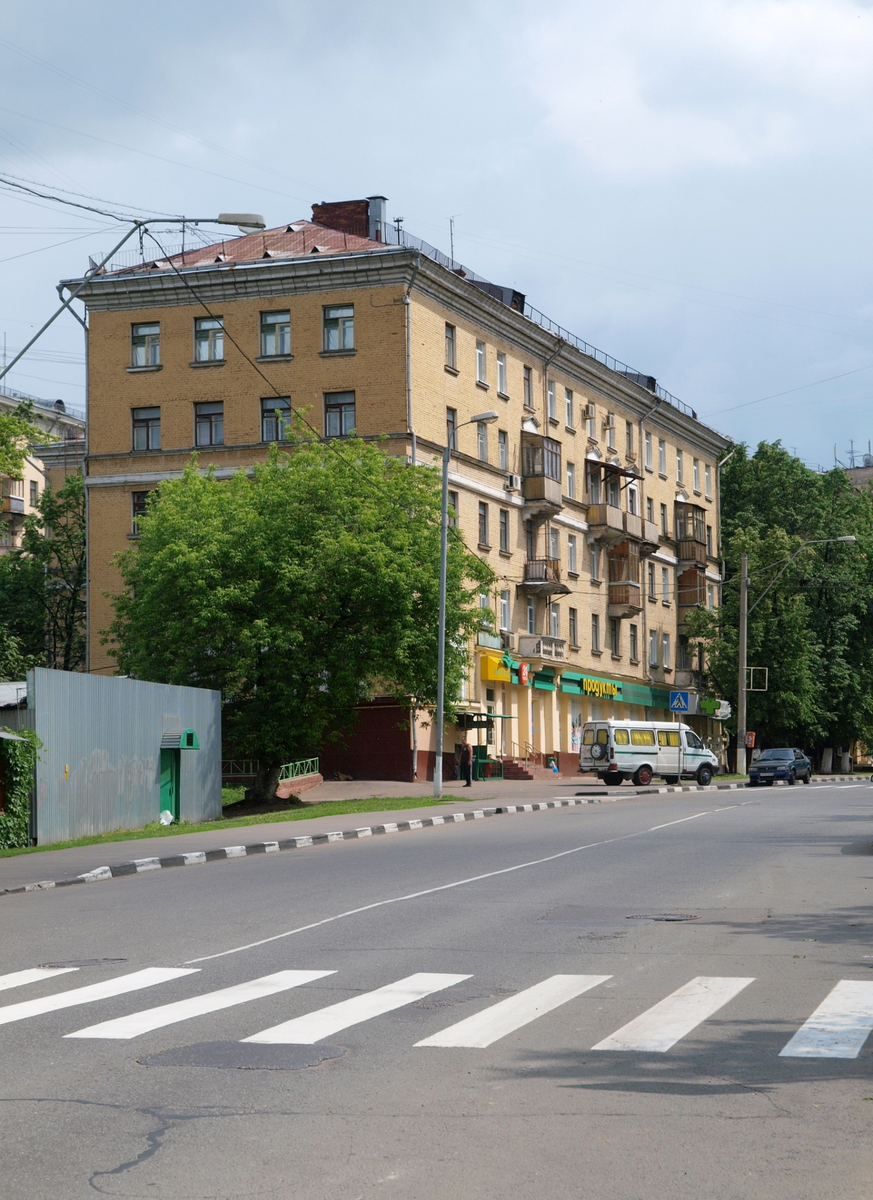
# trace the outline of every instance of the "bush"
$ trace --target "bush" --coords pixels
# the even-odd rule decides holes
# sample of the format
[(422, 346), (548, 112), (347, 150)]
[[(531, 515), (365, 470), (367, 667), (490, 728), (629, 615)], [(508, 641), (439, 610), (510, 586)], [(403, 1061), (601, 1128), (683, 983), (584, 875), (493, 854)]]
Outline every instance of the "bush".
[(34, 785), (36, 764), (42, 743), (33, 730), (23, 729), (16, 734), (24, 741), (11, 741), (0, 738), (0, 769), (5, 789), (5, 805), (0, 817), (0, 849), (22, 848), (28, 846), (28, 834), (31, 791)]

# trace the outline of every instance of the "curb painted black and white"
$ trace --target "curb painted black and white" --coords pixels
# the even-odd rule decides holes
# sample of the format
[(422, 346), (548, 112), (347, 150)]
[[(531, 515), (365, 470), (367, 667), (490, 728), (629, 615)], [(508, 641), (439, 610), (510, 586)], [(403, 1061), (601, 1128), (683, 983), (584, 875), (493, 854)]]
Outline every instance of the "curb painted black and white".
[[(617, 788), (612, 795), (587, 796), (580, 792), (576, 798), (491, 807), (363, 827), (226, 847), (203, 851), (190, 851), (168, 856), (137, 859), (111, 866), (102, 866), (73, 878), (41, 881), (0, 890), (0, 896), (48, 890), (101, 881), (174, 867), (202, 865), (211, 862), (313, 847), (336, 842), (478, 820), (489, 817), (600, 803), (615, 802), (621, 798), (682, 792), (711, 792), (747, 788), (745, 781), (702, 786), (694, 784), (640, 788), (622, 794)], [(818, 777), (821, 782), (829, 781), (831, 777)], [(847, 777), (832, 777), (838, 781)]]

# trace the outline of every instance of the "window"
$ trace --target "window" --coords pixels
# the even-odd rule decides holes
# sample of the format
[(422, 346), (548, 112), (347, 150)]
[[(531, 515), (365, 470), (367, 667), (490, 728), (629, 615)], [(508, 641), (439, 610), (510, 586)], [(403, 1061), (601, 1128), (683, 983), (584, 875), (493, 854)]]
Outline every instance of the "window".
[(662, 642), (663, 666), (664, 671), (671, 670), (671, 663), (670, 652), (671, 648), (670, 643), (670, 636), (667, 632), (662, 634)]
[(506, 631), (510, 629), (511, 606), (510, 599), (510, 590), (502, 590), (500, 594), (499, 613), (500, 629)]
[(522, 474), (526, 477), (544, 477), (562, 484), (561, 443), (549, 437), (522, 440)]
[(666, 537), (669, 535), (668, 516), (668, 510), (667, 505), (662, 503), (660, 506), (660, 512), (661, 532), (662, 536)]
[(637, 515), (638, 511), (638, 492), (635, 486), (629, 486), (627, 492), (627, 511), (633, 515)]
[(445, 326), (445, 366), (453, 370), (457, 370), (456, 326), (447, 323)]
[(575, 534), (568, 534), (567, 541), (568, 571), (572, 574), (577, 574), (577, 540)]
[(479, 502), (478, 509), (478, 537), (479, 545), (484, 548), (490, 548), (488, 540), (489, 530), (489, 508), (487, 503), (483, 502)]
[(482, 341), (476, 341), (476, 379), (478, 383), (487, 384), (486, 344)]
[(578, 609), (570, 607), (568, 611), (569, 640), (572, 647), (578, 646)]
[(536, 558), (536, 527), (532, 519), (525, 520), (525, 532), (526, 556), (529, 560)]
[(483, 462), (488, 462), (488, 426), (486, 422), (479, 422), (477, 425), (477, 451), (478, 459)]
[(560, 612), (559, 605), (552, 601), (549, 605), (549, 629), (551, 638), (560, 638)]
[(684, 469), (684, 459), (682, 450), (677, 448), (676, 455), (676, 477), (679, 484), (683, 483)]
[(575, 465), (572, 463), (567, 463), (567, 494), (570, 499), (575, 499), (576, 493), (576, 480)]
[(38, 503), (39, 493), (38, 482), (32, 480), (29, 484), (29, 502), (31, 507), (36, 507)]
[(290, 398), (282, 398), (270, 398), (261, 400), (261, 441), (266, 442), (276, 442), (290, 439)]
[(560, 557), (560, 551), (559, 530), (553, 526), (549, 527), (549, 557), (553, 560), (558, 560)]
[(708, 525), (706, 527), (706, 539), (707, 555), (711, 557), (713, 556), (713, 535), (712, 526)]
[(131, 505), (132, 509), (131, 528), (131, 534), (136, 535), (140, 534), (139, 523), (140, 520), (147, 510), (148, 498), (151, 492), (147, 491), (135, 491), (131, 493)]
[(699, 494), (700, 490), (700, 466), (698, 458), (693, 458), (693, 490)]
[(659, 473), (664, 476), (666, 476), (666, 443), (664, 439), (659, 439), (658, 445), (659, 461)]
[(713, 585), (709, 584), (707, 587), (707, 608), (711, 611), (715, 605), (715, 590)]
[(655, 519), (654, 512), (654, 502), (652, 498), (647, 498), (646, 505), (646, 510), (647, 520), (653, 524)]
[(676, 747), (680, 747), (680, 738), (678, 730), (658, 730), (658, 743), (660, 747), (668, 747), (666, 746)]
[(459, 502), (458, 493), (455, 491), (448, 491), (449, 518), (449, 525), (452, 527), (458, 527)]
[(587, 409), (587, 432), (590, 439), (596, 440), (596, 407), (592, 402), (588, 402)]
[(614, 471), (608, 471), (606, 481), (606, 501), (611, 507), (620, 508), (621, 504), (621, 493), (620, 478)]
[(588, 481), (589, 499), (591, 504), (600, 504), (602, 500), (601, 475), (599, 466), (596, 465), (589, 468), (588, 475)]
[(634, 452), (633, 422), (627, 420), (625, 424), (626, 428), (626, 456), (631, 456)]
[(504, 430), (498, 430), (498, 465), (500, 470), (508, 471), (509, 465), (508, 442), (508, 433)]
[(653, 468), (652, 445), (652, 434), (647, 432), (645, 435), (645, 465), (647, 469), (652, 470)]
[(131, 367), (137, 367), (160, 366), (160, 323), (150, 323), (148, 324), (131, 324)]
[(614, 732), (614, 741), (616, 745), (629, 745), (629, 731), (624, 729), (616, 729)]
[(195, 446), (224, 445), (223, 412), (223, 402), (209, 402), (207, 403), (195, 403)]
[(340, 392), (325, 394), (325, 437), (339, 437), (348, 435), (355, 429), (355, 392)]
[(565, 388), (565, 422), (567, 427), (574, 428), (574, 396), (573, 391), (569, 388)]
[(661, 593), (662, 603), (669, 604), (671, 599), (670, 590), (669, 569), (665, 567), (661, 567)]
[(220, 361), (224, 360), (223, 327), (223, 317), (213, 318), (195, 318), (195, 362)]
[(649, 666), (658, 667), (658, 636), (656, 631), (652, 630), (649, 633)]
[(502, 396), (508, 396), (506, 355), (502, 352), (497, 352), (497, 391)]
[(610, 617), (609, 622), (610, 650), (613, 657), (620, 657), (620, 623), (618, 619)]
[(655, 569), (654, 564), (650, 562), (647, 565), (647, 573), (648, 595), (650, 600), (656, 600), (655, 579)]
[(712, 482), (711, 466), (707, 464), (704, 469), (705, 495), (707, 499), (712, 499), (712, 490), (711, 486)]
[(501, 552), (505, 553), (509, 553), (509, 519), (510, 515), (508, 510), (501, 509), (499, 513), (499, 547)]
[(632, 623), (629, 627), (629, 642), (630, 660), (634, 663), (638, 662), (639, 657), (638, 650), (638, 626)]
[(631, 729), (630, 736), (632, 745), (655, 746), (655, 735), (654, 730), (648, 729)]
[(590, 569), (590, 576), (593, 581), (600, 581), (600, 549), (596, 545), (592, 544), (589, 551)]
[(160, 448), (160, 406), (150, 408), (136, 408), (132, 410), (132, 450), (150, 450)]
[(611, 450), (615, 450), (616, 424), (614, 414), (608, 411), (606, 420), (607, 440), (607, 448)]
[(533, 387), (532, 368), (528, 366), (523, 366), (523, 403), (526, 408), (533, 408)]
[(528, 634), (534, 635), (536, 631), (536, 599), (532, 596), (527, 597), (526, 614), (526, 626)]
[(592, 614), (591, 621), (591, 648), (593, 653), (599, 653), (601, 649), (600, 642), (600, 619), (598, 614)]
[(684, 635), (678, 636), (677, 659), (677, 667), (681, 670), (692, 670), (692, 657), (688, 637)]
[(260, 356), (265, 357), (290, 356), (291, 352), (290, 329), (290, 311), (277, 311), (275, 312), (261, 312), (260, 317)]
[(554, 381), (549, 380), (547, 386), (547, 413), (549, 420), (557, 420), (556, 401), (556, 386)]
[(349, 305), (339, 306), (326, 306), (323, 310), (323, 351), (328, 352), (348, 351), (354, 349), (354, 305)]
[(448, 448), (453, 450), (457, 449), (456, 435), (457, 431), (457, 411), (453, 408), (447, 408), (446, 413), (446, 443)]

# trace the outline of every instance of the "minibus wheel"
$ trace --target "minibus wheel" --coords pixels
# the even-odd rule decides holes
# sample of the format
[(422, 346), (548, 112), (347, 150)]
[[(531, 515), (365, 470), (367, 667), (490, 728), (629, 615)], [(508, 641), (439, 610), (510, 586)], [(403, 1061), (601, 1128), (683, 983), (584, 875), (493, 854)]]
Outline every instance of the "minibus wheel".
[(708, 786), (712, 780), (712, 771), (710, 767), (706, 765), (702, 765), (698, 768), (697, 775), (697, 781), (700, 786)]
[(662, 778), (664, 778), (666, 784), (671, 785), (675, 785), (679, 783), (680, 777), (677, 775), (666, 775)]
[(623, 780), (624, 777), (621, 771), (607, 771), (602, 776), (606, 785), (609, 786), (618, 786)]
[(651, 783), (653, 777), (653, 773), (651, 767), (647, 765), (641, 765), (633, 775), (633, 781), (636, 786), (645, 786)]

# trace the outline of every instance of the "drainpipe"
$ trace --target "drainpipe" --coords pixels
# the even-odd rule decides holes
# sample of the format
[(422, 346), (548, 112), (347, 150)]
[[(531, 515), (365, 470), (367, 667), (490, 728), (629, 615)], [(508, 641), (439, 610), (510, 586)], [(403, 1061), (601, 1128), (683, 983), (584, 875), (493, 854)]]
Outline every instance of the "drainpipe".
[(411, 451), (412, 465), (416, 466), (417, 452), (417, 439), (413, 428), (412, 415), (411, 349), (411, 316), (410, 295), (420, 268), (421, 258), (421, 251), (415, 251), (415, 263), (403, 301), (405, 308), (406, 338), (406, 393), (407, 415), (407, 429), (411, 436)]
[[(638, 425), (639, 431), (639, 450), (641, 465), (640, 479), (642, 484), (641, 489), (641, 518), (646, 519), (642, 515), (645, 510), (646, 497), (645, 492), (645, 477), (644, 424), (660, 405), (662, 401), (659, 397), (649, 410), (640, 417)], [(641, 582), (641, 594), (644, 601), (642, 612), (642, 651), (646, 677), (651, 688), (655, 682), (651, 673), (648, 640), (647, 617), (647, 595), (646, 582), (644, 578)], [(645, 568), (648, 573), (648, 561)], [(677, 650), (678, 648), (678, 633), (677, 635)]]

